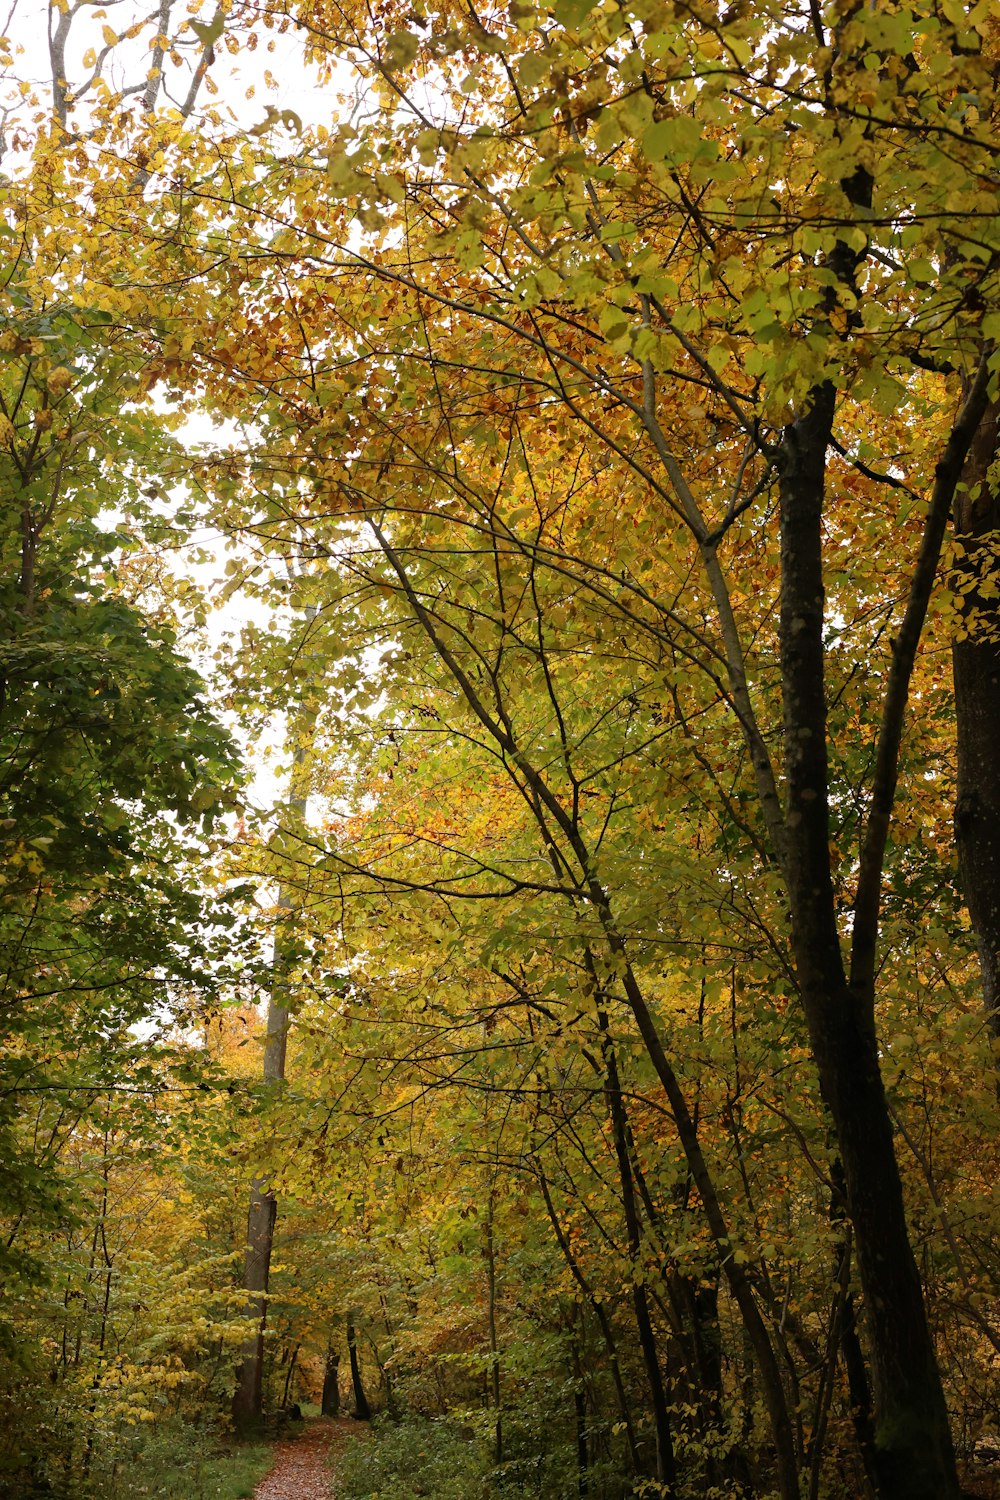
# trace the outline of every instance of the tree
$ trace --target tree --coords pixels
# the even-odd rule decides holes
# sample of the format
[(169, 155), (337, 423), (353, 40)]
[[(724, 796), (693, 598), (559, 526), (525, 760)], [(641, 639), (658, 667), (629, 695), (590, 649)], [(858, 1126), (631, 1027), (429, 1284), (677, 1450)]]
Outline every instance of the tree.
[[(264, 1346), (269, 1279), (277, 1205), (276, 1195), (265, 1179), (255, 1176), (250, 1191), (243, 1286), (250, 1295), (250, 1311), (257, 1326), (248, 1341), (237, 1371), (237, 1382), (233, 1400), (233, 1418), (239, 1427), (259, 1422), (262, 1414)], [(289, 913), (293, 912), (293, 892), (284, 884), (278, 892), (263, 1058), (263, 1078), (265, 1086), (278, 1087), (284, 1082), (290, 1014), (287, 992), (291, 959), (288, 926)], [(309, 779), (307, 748), (310, 735), (310, 714), (300, 708), (292, 719), (289, 736), (292, 761), (288, 815), (295, 822), (305, 817)]]
[[(100, 1467), (94, 1447), (142, 1404), (108, 1348), (122, 1335), (121, 1280), (139, 1281), (127, 1229), (116, 1246), (112, 1225), (131, 1191), (117, 1170), (122, 1157), (151, 1154), (151, 1140), (162, 1139), (168, 1096), (211, 1088), (197, 1060), (176, 1051), (178, 1020), (224, 988), (223, 967), (240, 953), (239, 898), (191, 878), (235, 794), (240, 766), (233, 741), (206, 701), (206, 686), (178, 644), (179, 616), (158, 578), (151, 540), (163, 534), (161, 485), (182, 456), (160, 421), (135, 409), (136, 361), (97, 310), (76, 307), (34, 280), (33, 246), (12, 219), (5, 226), (4, 332), (0, 341), (0, 528), (4, 583), (0, 593), (0, 837), (4, 871), (0, 887), (0, 1033), (0, 1117), (3, 1296), (0, 1311), (0, 1392), (7, 1430), (23, 1435), (0, 1454), (13, 1493), (28, 1493), (48, 1475), (61, 1485)], [(149, 1384), (170, 1388), (169, 1359)], [(165, 1324), (177, 1310), (160, 1289)], [(179, 1269), (165, 1256), (164, 1281)]]
[[(122, 372), (115, 357), (65, 310), (31, 311), (15, 296), (20, 332), (9, 331), (1, 398), (6, 426), (4, 567), (0, 766), (5, 874), (0, 911), (6, 957), (0, 997), (9, 1044), (6, 1101), (15, 1112), (52, 1092), (66, 1133), (92, 1090), (98, 1099), (133, 1049), (127, 1028), (182, 1003), (231, 919), (224, 900), (214, 912), (186, 888), (185, 867), (195, 853), (198, 824), (207, 832), (231, 792), (237, 766), (231, 741), (204, 702), (202, 682), (178, 653), (169, 621), (145, 619), (132, 602), (114, 553), (134, 550), (134, 533), (105, 531), (101, 510), (132, 499), (137, 520), (142, 513), (143, 460), (152, 461), (149, 430), (137, 415), (120, 412)], [(112, 491), (109, 458), (127, 444), (129, 465)], [(74, 1025), (92, 1045), (82, 1056), (63, 1044)], [(27, 1178), (15, 1196), (35, 1197), (39, 1185)]]
[[(662, 1083), (729, 1278), (766, 1374), (770, 1361), (753, 1288), (734, 1261), (689, 1112), (642, 990), (567, 759), (540, 759), (511, 727), (506, 683), (452, 613), (480, 600), (427, 592), (423, 559), (439, 537), (478, 538), (530, 570), (562, 570), (670, 652), (693, 650), (739, 730), (758, 806), (747, 831), (788, 902), (795, 980), (842, 1166), (870, 1337), (879, 1490), (884, 1496), (958, 1493), (943, 1400), (909, 1237), (879, 1058), (876, 1018), (879, 916), (904, 717), (947, 522), (990, 400), (995, 322), (993, 145), (996, 76), (982, 7), (936, 9), (915, 28), (900, 9), (664, 15), (600, 7), (482, 16), (456, 8), (382, 40), (359, 10), (301, 8), (314, 56), (352, 55), (383, 95), (384, 115), (358, 138), (347, 128), (274, 157), (265, 186), (250, 197), (217, 187), (245, 224), (246, 249), (266, 241), (273, 265), (256, 282), (275, 313), (237, 354), (214, 308), (206, 382), (222, 407), (244, 379), (275, 397), (270, 459), (312, 477), (312, 498), (289, 508), (323, 551), (323, 516), (333, 510), (368, 522), (386, 565), (366, 575), (395, 594), (535, 814), (542, 839), (589, 913)], [(537, 487), (544, 468), (584, 447), (655, 530), (658, 567), (620, 548), (604, 571), (590, 549), (550, 543), (548, 518), (506, 506), (502, 485), (514, 465)], [(865, 710), (877, 751), (854, 785), (861, 821), (840, 817), (829, 707), (840, 689), (838, 619), (859, 617), (866, 590), (874, 601), (899, 597), (888, 655), (868, 677)], [(775, 1369), (766, 1378), (785, 1495), (798, 1487)], [(894, 528), (908, 555), (887, 559), (883, 517), (890, 496), (916, 509)], [(879, 442), (872, 418), (910, 407), (903, 448)], [(777, 630), (762, 630), (751, 599), (762, 578), (776, 591)], [(176, 262), (202, 266), (197, 208)], [(370, 241), (355, 250), (345, 225), (356, 211)], [(422, 68), (437, 81), (429, 102), (415, 84)], [(847, 567), (843, 550), (858, 540), (866, 551)]]
[[(765, 1398), (782, 1496), (798, 1495), (802, 1461), (763, 1242), (744, 1248), (725, 1191), (724, 1144), (709, 1138), (663, 1010), (653, 952), (687, 944), (741, 948), (748, 912), (796, 995), (835, 1149), (827, 1176), (839, 1249), (830, 1314), (863, 1432), (867, 1354), (874, 1395), (872, 1469), (882, 1497), (958, 1494), (947, 1416), (906, 1217), (878, 1026), (897, 982), (881, 919), (906, 909), (909, 854), (891, 841), (898, 779), (920, 792), (909, 706), (932, 672), (921, 652), (948, 519), (981, 466), (996, 367), (995, 38), (984, 6), (943, 4), (917, 19), (897, 5), (666, 11), (561, 2), (553, 11), (441, 9), (398, 31), (395, 12), (317, 4), (295, 10), (320, 71), (347, 55), (382, 103), (366, 125), (303, 131), (296, 115), (227, 142), (159, 121), (130, 134), (109, 117), (94, 140), (126, 158), (100, 191), (121, 232), (110, 260), (120, 280), (104, 300), (157, 350), (146, 377), (228, 413), (258, 402), (245, 465), (225, 455), (198, 471), (223, 523), (264, 551), (303, 553), (315, 568), (295, 589), (369, 627), (400, 719), (386, 734), (412, 730), (414, 702), (453, 740), (505, 778), (523, 819), (498, 851), (469, 823), (458, 841), (418, 824), (418, 871), (399, 861), (401, 827), (375, 858), (321, 844), (318, 861), (364, 899), (373, 883), (458, 909), (465, 897), (554, 920), (573, 1004), (643, 1051), (675, 1129), (694, 1203), (745, 1331)], [(128, 282), (137, 237), (148, 281), (161, 289), (152, 336), (137, 327), (150, 298)], [(857, 1254), (867, 1345), (851, 1344), (848, 1247)], [(618, 1119), (618, 1187), (640, 1192), (641, 1162)], [(150, 178), (142, 214), (127, 204), (140, 155), (179, 167)], [(60, 191), (93, 186), (91, 161), (59, 157)], [(360, 669), (326, 629), (348, 703)], [(85, 243), (62, 267), (93, 289), (92, 249)], [(481, 948), (507, 974), (515, 933)], [(655, 789), (645, 821), (635, 805), (648, 774)]]
[(982, 419), (967, 456), (961, 492), (956, 498), (954, 518), (961, 620), (953, 651), (958, 760), (955, 825), (963, 885), (978, 945), (985, 1008), (994, 1042), (1000, 1035), (1000, 903), (1000, 850), (997, 845), (997, 731), (1000, 726), (1000, 647), (997, 640), (995, 590), (995, 540), (1000, 518), (995, 468), (997, 462), (999, 402), (992, 400)]

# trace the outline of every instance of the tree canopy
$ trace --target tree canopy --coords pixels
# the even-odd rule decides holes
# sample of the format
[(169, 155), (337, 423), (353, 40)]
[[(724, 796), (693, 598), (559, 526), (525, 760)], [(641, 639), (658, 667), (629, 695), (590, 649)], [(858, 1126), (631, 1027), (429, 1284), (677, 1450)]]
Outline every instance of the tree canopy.
[[(5, 1026), (2, 1210), (16, 1269), (5, 1401), (30, 1401), (35, 1427), (9, 1472), (111, 1495), (136, 1423), (224, 1412), (239, 1362), (242, 1422), (351, 1368), (356, 1406), (385, 1409), (409, 1471), (404, 1434), (441, 1420), (436, 1495), (473, 1473), (479, 1493), (940, 1499), (978, 1492), (977, 1445), (990, 1438), (997, 1348), (995, 1131), (1000, 943), (1000, 634), (997, 623), (1000, 27), (988, 3), (677, 4), (622, 0), (360, 6), (304, 2), (115, 22), (54, 6), (45, 93), (11, 71), (0, 418), (4, 506), (3, 707)], [(237, 753), (283, 737), (287, 788), (238, 787)], [(178, 1213), (200, 1248), (184, 1268), (158, 1225)], [(102, 36), (72, 67), (71, 26)], [(244, 1294), (243, 1202), (253, 1187)]]

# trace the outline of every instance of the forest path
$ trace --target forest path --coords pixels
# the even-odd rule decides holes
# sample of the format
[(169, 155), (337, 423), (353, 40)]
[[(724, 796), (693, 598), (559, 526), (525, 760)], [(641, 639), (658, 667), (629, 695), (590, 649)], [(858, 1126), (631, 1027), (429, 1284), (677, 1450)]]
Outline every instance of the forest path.
[(274, 1448), (275, 1466), (254, 1490), (254, 1500), (333, 1500), (333, 1478), (328, 1459), (329, 1453), (358, 1435), (358, 1424), (349, 1420), (319, 1418), (308, 1422), (299, 1436), (276, 1444)]

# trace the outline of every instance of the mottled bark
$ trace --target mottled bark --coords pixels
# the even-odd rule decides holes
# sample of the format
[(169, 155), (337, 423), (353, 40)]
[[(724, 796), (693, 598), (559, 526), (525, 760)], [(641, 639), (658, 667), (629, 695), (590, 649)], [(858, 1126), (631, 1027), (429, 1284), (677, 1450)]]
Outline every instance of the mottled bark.
[(247, 1313), (255, 1322), (255, 1330), (243, 1346), (237, 1370), (237, 1381), (232, 1404), (233, 1421), (238, 1427), (244, 1428), (259, 1420), (262, 1414), (264, 1340), (266, 1324), (266, 1304), (272, 1243), (277, 1205), (273, 1194), (258, 1180), (251, 1187), (244, 1272), (244, 1287), (248, 1293)]
[[(264, 1179), (256, 1177), (251, 1185), (243, 1284), (248, 1294), (247, 1312), (256, 1327), (240, 1351), (232, 1407), (233, 1423), (244, 1428), (260, 1420), (263, 1407), (263, 1367), (269, 1273), (277, 1211), (276, 1197)], [(279, 891), (272, 963), (272, 981), (268, 1004), (263, 1062), (263, 1082), (277, 1087), (284, 1081), (290, 1012), (285, 1001), (287, 923), (293, 908), (292, 892), (284, 884)], [(293, 760), (289, 803), (292, 813), (300, 818), (305, 814), (308, 790), (306, 743), (312, 729), (312, 715), (304, 711), (297, 714), (292, 731)], [(305, 616), (309, 625), (316, 612), (310, 607)]]

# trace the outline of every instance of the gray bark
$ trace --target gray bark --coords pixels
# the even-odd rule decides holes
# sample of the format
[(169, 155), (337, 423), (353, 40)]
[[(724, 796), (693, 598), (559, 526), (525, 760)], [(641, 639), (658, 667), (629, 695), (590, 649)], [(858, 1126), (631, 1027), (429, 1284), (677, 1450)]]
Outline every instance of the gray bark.
[[(265, 1179), (257, 1176), (251, 1184), (244, 1268), (244, 1287), (248, 1294), (247, 1312), (256, 1327), (240, 1351), (232, 1409), (235, 1426), (245, 1428), (261, 1420), (263, 1405), (263, 1371), (269, 1275), (277, 1211), (277, 1198)], [(263, 1082), (279, 1088), (285, 1077), (289, 1010), (283, 999), (286, 959), (282, 946), (288, 921), (294, 905), (291, 888), (283, 884), (279, 891), (272, 963), (272, 982), (269, 996), (263, 1064)], [(305, 743), (312, 726), (312, 715), (301, 710), (294, 721), (292, 732), (293, 754), (289, 804), (292, 814), (300, 819), (306, 811), (308, 784)], [(310, 608), (306, 613), (307, 624), (314, 618), (315, 610)]]

